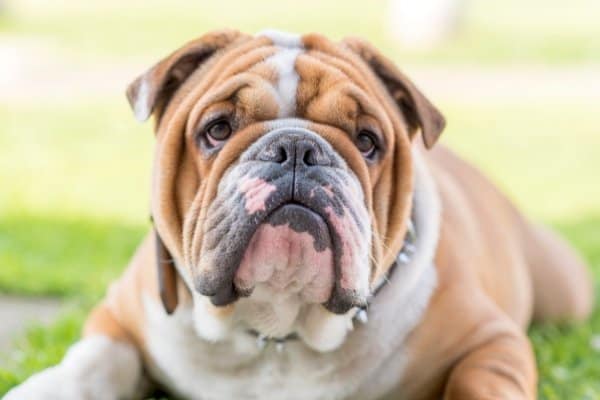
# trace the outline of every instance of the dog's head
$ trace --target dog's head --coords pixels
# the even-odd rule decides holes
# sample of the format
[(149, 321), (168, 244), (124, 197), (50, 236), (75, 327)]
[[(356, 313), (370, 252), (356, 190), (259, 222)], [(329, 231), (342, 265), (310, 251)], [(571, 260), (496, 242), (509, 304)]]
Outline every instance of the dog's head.
[[(215, 318), (226, 318), (238, 304), (252, 298), (275, 307), (286, 307), (287, 328), (270, 328), (265, 324), (250, 321), (250, 327), (269, 335), (287, 334), (303, 315), (313, 313), (333, 317), (365, 305), (373, 287), (381, 280), (401, 249), (411, 209), (412, 176), (411, 143), (419, 132), (428, 148), (435, 143), (445, 124), (439, 112), (394, 65), (367, 43), (353, 39), (336, 43), (316, 34), (300, 36), (271, 32), (250, 36), (231, 31), (213, 32), (189, 43), (155, 65), (130, 85), (127, 94), (138, 120), (156, 117), (157, 146), (153, 182), (152, 211), (157, 231), (176, 262), (177, 269), (198, 303), (212, 303)], [(176, 304), (175, 287), (168, 271), (161, 271), (163, 298), (169, 312)]]

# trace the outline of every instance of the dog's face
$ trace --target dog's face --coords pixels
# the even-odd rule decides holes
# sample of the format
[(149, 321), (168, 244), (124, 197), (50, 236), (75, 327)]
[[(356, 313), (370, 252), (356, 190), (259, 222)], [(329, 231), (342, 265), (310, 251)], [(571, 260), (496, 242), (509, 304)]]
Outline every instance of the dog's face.
[(196, 297), (209, 298), (214, 306), (223, 307), (249, 296), (282, 296), (284, 302), (293, 297), (299, 315), (302, 305), (317, 305), (332, 314), (343, 314), (356, 307), (365, 307), (371, 288), (383, 277), (400, 249), (411, 207), (411, 140), (420, 128), (427, 146), (433, 145), (443, 126), (443, 118), (403, 75), (366, 43), (350, 40), (337, 44), (315, 34), (298, 37), (272, 33), (252, 37), (233, 32), (215, 32), (186, 45), (148, 71), (131, 85), (127, 94), (139, 119), (146, 119), (152, 112), (157, 118), (157, 146), (152, 211), (157, 229), (176, 261), (180, 273)]
[[(275, 290), (292, 292), (308, 303), (323, 303), (333, 312), (342, 313), (354, 306), (364, 305), (368, 292), (371, 234), (368, 206), (357, 176), (344, 160), (343, 149), (336, 150), (324, 136), (329, 132), (333, 136), (343, 133), (316, 124), (293, 120), (280, 123), (266, 123), (253, 115), (246, 118), (255, 121), (243, 126), (233, 118), (224, 117), (225, 109), (240, 110), (246, 107), (233, 100), (217, 113), (218, 122), (212, 122), (213, 116), (206, 116), (207, 122), (201, 122), (198, 135), (203, 159), (218, 146), (233, 146), (237, 156), (223, 172), (210, 174), (219, 182), (214, 194), (202, 193), (209, 198), (197, 200), (207, 206), (196, 215), (190, 215), (186, 222), (193, 225), (186, 236), (192, 249), (188, 256), (197, 290), (218, 305), (228, 304), (240, 296), (250, 296), (257, 284), (267, 284)], [(263, 80), (260, 88), (245, 88), (250, 103), (266, 96), (273, 107), (271, 120), (282, 113), (277, 104), (277, 92), (265, 90), (271, 84)], [(234, 136), (246, 136), (234, 144)], [(254, 109), (260, 108), (260, 102), (249, 106)], [(215, 140), (232, 135), (231, 140)]]

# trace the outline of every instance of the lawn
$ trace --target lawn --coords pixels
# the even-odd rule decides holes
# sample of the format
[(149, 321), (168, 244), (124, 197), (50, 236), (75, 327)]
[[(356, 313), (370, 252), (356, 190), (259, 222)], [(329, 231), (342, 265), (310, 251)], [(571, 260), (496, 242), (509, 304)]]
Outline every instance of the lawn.
[[(149, 125), (136, 124), (120, 92), (111, 96), (91, 94), (63, 101), (0, 102), (0, 292), (27, 295), (52, 295), (67, 299), (61, 318), (48, 327), (34, 326), (16, 339), (12, 352), (0, 357), (0, 395), (36, 370), (57, 362), (77, 336), (87, 310), (101, 297), (108, 283), (120, 273), (141, 237), (148, 231), (149, 177), (153, 140)], [(557, 228), (583, 254), (600, 282), (600, 145), (598, 103), (557, 98), (516, 99), (512, 102), (491, 100), (484, 102), (445, 99), (440, 105), (450, 123), (442, 141), (476, 164), (504, 189), (529, 216)], [(179, 1), (168, 7), (156, 0), (147, 1), (142, 12), (138, 1), (119, 8), (110, 0), (99, 5), (63, 0), (55, 10), (40, 8), (35, 0), (22, 0), (0, 17), (0, 38), (28, 39), (57, 48), (84, 69), (99, 62), (132, 63), (151, 61), (187, 39), (216, 26), (235, 26), (252, 32), (267, 25), (301, 31), (318, 30), (339, 37), (349, 33), (368, 37), (388, 51), (393, 45), (379, 22), (386, 11), (381, 7), (364, 7), (364, 2), (349, 0), (341, 10), (338, 2), (307, 0), (300, 12), (293, 12), (292, 0), (266, 1), (248, 8), (248, 1), (207, 2), (200, 7)], [(464, 29), (455, 40), (430, 53), (394, 52), (394, 58), (416, 65), (439, 66), (474, 65), (481, 68), (521, 65), (570, 66), (600, 63), (599, 2), (576, 0), (560, 12), (549, 7), (538, 10), (545, 2), (534, 0), (522, 3), (512, 0), (504, 2), (474, 2)], [(540, 399), (600, 399), (600, 348), (600, 312), (596, 312), (590, 322), (577, 326), (535, 326), (530, 332), (538, 359), (540, 374)], [(536, 19), (519, 18), (535, 12)], [(336, 24), (328, 23), (335, 14)]]

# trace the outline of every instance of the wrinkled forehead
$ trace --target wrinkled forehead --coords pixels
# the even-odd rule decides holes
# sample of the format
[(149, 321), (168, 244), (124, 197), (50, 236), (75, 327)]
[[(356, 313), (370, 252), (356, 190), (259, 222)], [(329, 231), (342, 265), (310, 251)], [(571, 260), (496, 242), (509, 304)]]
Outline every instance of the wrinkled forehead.
[[(346, 119), (351, 120), (361, 113), (383, 120), (382, 110), (377, 104), (381, 99), (377, 92), (378, 84), (362, 60), (351, 52), (319, 35), (297, 35), (284, 32), (268, 30), (259, 33), (247, 42), (226, 48), (217, 59), (200, 70), (193, 81), (203, 80), (209, 86), (204, 89), (206, 104), (236, 97), (247, 107), (259, 106), (271, 110), (268, 114), (272, 118), (304, 117), (321, 122), (333, 123), (344, 129), (352, 127), (344, 126)], [(246, 89), (252, 91), (251, 96), (238, 95)], [(340, 114), (337, 120), (331, 121), (333, 111)], [(328, 114), (326, 118), (319, 114)]]

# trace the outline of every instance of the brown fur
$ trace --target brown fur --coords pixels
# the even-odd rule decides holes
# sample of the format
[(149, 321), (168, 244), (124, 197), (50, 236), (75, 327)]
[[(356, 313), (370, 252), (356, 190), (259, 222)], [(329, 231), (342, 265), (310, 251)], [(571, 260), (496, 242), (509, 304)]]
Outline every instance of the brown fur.
[[(534, 399), (536, 395), (536, 365), (525, 331), (532, 317), (542, 320), (584, 319), (590, 312), (593, 293), (583, 265), (566, 245), (546, 231), (529, 223), (483, 176), (440, 145), (427, 154), (427, 163), (437, 184), (443, 207), (440, 241), (435, 259), (439, 283), (423, 320), (409, 337), (409, 363), (398, 388), (406, 399), (434, 399), (442, 393), (445, 399)], [(202, 233), (201, 222), (223, 172), (246, 147), (265, 132), (262, 122), (276, 118), (278, 105), (268, 90), (275, 77), (260, 61), (277, 51), (267, 38), (254, 38), (233, 32), (208, 34), (175, 52), (144, 75), (152, 87), (150, 107), (157, 118), (157, 148), (152, 199), (152, 211), (157, 229), (171, 254), (182, 266), (195, 264)], [(411, 149), (420, 130), (426, 147), (432, 147), (445, 124), (440, 114), (406, 77), (372, 47), (355, 39), (336, 44), (316, 34), (303, 37), (305, 50), (295, 64), (299, 77), (297, 116), (313, 122), (311, 128), (331, 142), (361, 180), (373, 222), (373, 281), (385, 273), (401, 248), (411, 204), (413, 186)], [(84, 334), (101, 333), (132, 342), (144, 353), (144, 314), (141, 295), (158, 297), (153, 240), (146, 238), (122, 278), (112, 286), (103, 303), (91, 314)], [(195, 144), (194, 131), (206, 112), (232, 112), (239, 130), (216, 158), (200, 155)], [(384, 139), (386, 151), (378, 162), (367, 166), (353, 144), (353, 132), (365, 122), (376, 128)], [(178, 280), (179, 301), (185, 303), (192, 301), (186, 287)], [(131, 102), (136, 103), (140, 79), (127, 90)], [(228, 310), (214, 309), (216, 315)], [(176, 88), (164, 89), (168, 82)]]

